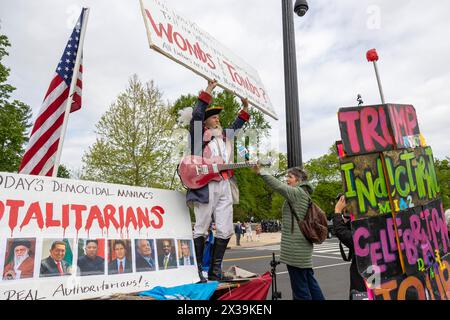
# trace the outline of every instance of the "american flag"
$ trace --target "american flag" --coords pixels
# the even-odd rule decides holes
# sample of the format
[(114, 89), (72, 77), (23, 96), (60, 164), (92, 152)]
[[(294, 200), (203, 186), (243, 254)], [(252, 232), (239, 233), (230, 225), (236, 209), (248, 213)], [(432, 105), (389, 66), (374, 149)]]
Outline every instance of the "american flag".
[(51, 82), (32, 130), (28, 145), (21, 163), (19, 173), (35, 175), (52, 176), (55, 164), (58, 146), (61, 135), (68, 98), (71, 99), (71, 112), (81, 109), (82, 79), (82, 57), (76, 81), (75, 89), (72, 97), (69, 97), (69, 93), (77, 55), (84, 15), (86, 9), (83, 9), (81, 14), (66, 46), (63, 54), (56, 69), (54, 77)]

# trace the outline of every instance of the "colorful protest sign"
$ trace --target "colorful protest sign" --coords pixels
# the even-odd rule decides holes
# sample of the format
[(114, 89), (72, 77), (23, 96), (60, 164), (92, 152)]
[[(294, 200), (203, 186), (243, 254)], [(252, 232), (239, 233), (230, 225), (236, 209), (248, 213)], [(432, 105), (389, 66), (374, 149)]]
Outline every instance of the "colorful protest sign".
[(415, 110), (412, 105), (400, 105), (387, 104), (381, 105), (346, 108), (341, 108), (338, 113), (338, 118), (342, 141), (345, 153), (350, 156), (367, 154), (377, 152), (389, 151), (394, 149), (413, 148), (426, 145), (424, 139), (420, 132)]
[[(450, 253), (450, 242), (446, 224), (444, 211), (441, 200), (436, 200), (424, 206), (419, 206), (400, 212), (396, 215), (396, 221), (400, 246), (404, 259), (406, 275), (412, 275), (424, 271), (436, 265), (442, 266), (441, 258)], [(390, 214), (352, 221), (352, 225), (355, 253), (358, 269), (365, 278), (371, 277), (375, 266), (382, 279), (388, 279), (402, 274), (398, 252), (393, 218)]]
[(425, 272), (417, 273), (413, 275), (402, 275), (394, 277), (378, 286), (373, 288), (374, 294), (376, 300), (450, 300), (450, 255), (443, 258), (442, 268), (431, 268)]
[(382, 281), (402, 274), (397, 247), (396, 238), (392, 217), (389, 215), (382, 215), (354, 221), (352, 223), (352, 227), (355, 255), (359, 272), (364, 278), (369, 279), (375, 273), (379, 276)]
[(376, 300), (404, 300), (408, 299), (425, 300), (443, 300), (450, 299), (450, 242), (442, 202), (439, 197), (440, 190), (434, 165), (433, 153), (430, 147), (426, 147), (424, 139), (419, 129), (415, 109), (410, 105), (399, 105), (388, 104), (377, 106), (369, 106), (340, 109), (338, 115), (342, 141), (336, 144), (348, 208), (353, 214), (354, 219), (351, 223), (356, 262), (359, 272), (372, 290)]
[(419, 147), (414, 149), (394, 150), (387, 152), (340, 158), (340, 165), (346, 198), (356, 218), (360, 219), (366, 217), (392, 213), (388, 190), (392, 197), (394, 212), (397, 212), (425, 204), (437, 198), (440, 190), (434, 166), (434, 157), (430, 147)]
[(188, 20), (170, 8), (162, 0), (141, 0), (141, 8), (147, 32), (150, 48), (155, 50), (207, 79), (216, 79), (221, 87), (230, 91), (242, 98), (248, 98), (249, 102), (260, 110), (273, 118), (278, 119), (264, 86), (256, 70), (238, 57), (209, 34), (198, 27), (195, 23)]
[(172, 191), (36, 176), (0, 173), (0, 299), (22, 300), (27, 299), (86, 299), (112, 294), (144, 291), (159, 285), (172, 286), (194, 283), (199, 280), (192, 243), (192, 227), (184, 196), (180, 193)]

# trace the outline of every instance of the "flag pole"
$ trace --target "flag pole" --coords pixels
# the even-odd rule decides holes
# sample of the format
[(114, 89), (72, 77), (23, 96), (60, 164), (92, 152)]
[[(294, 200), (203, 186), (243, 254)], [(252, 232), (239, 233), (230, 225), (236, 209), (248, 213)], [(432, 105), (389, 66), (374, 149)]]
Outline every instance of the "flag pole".
[(382, 86), (380, 77), (377, 65), (377, 61), (373, 61), (375, 71), (377, 79), (379, 89), (381, 98), (382, 104), (385, 104), (385, 99)]
[(68, 121), (68, 116), (69, 116), (72, 103), (72, 99), (74, 94), (76, 82), (77, 80), (82, 56), (84, 41), (85, 34), (89, 13), (90, 8), (83, 8), (84, 12), (82, 25), (81, 27), (80, 38), (78, 47), (76, 60), (72, 77), (69, 93), (66, 104), (64, 119), (62, 127), (61, 134), (58, 145), (55, 161), (52, 174), (52, 177), (56, 177), (58, 172), (59, 165), (62, 152), (62, 148), (66, 132)]

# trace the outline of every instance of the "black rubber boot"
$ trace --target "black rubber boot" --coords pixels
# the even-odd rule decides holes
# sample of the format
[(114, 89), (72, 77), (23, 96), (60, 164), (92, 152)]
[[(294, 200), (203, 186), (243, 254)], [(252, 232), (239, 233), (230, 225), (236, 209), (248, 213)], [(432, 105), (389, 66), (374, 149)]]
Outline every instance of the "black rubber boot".
[(202, 265), (203, 257), (205, 242), (205, 237), (199, 237), (194, 239), (194, 243), (195, 249), (196, 259), (198, 268), (198, 272), (200, 280), (199, 283), (206, 283), (207, 279), (203, 276), (202, 269)]
[(229, 239), (225, 239), (215, 238), (212, 253), (212, 258), (210, 267), (208, 273), (208, 279), (212, 281), (229, 281), (233, 279), (232, 277), (226, 277), (222, 272), (222, 263), (224, 255)]

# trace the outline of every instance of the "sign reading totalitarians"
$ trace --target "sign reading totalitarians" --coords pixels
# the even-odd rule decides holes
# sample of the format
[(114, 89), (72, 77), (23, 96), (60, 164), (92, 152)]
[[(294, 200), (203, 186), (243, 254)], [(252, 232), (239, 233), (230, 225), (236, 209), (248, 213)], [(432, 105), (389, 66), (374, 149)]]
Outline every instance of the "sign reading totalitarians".
[(190, 216), (185, 204), (185, 198), (180, 192), (47, 177), (7, 173), (0, 173), (0, 299), (14, 300), (63, 299), (84, 299), (113, 294), (145, 291), (157, 286), (168, 287), (193, 283), (199, 281), (193, 246)]

